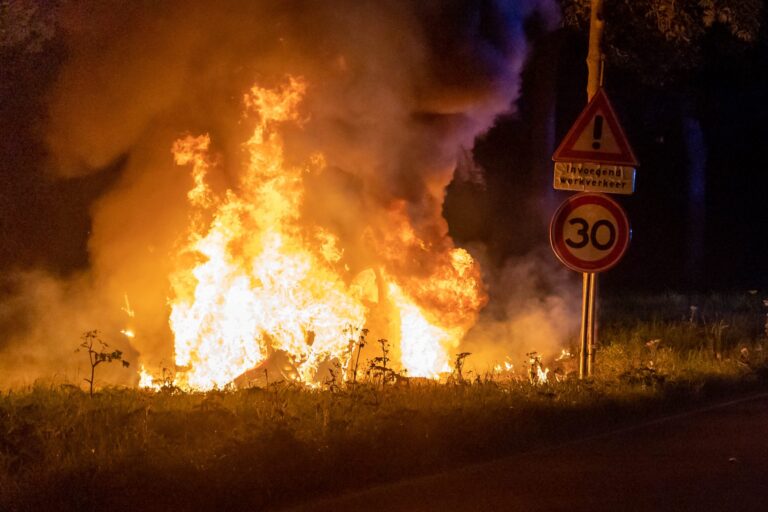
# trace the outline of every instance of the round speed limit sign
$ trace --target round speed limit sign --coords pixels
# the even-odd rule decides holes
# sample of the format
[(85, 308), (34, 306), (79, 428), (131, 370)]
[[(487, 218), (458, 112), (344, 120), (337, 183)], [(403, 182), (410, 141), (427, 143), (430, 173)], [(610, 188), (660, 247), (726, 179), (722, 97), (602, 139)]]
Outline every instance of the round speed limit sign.
[(624, 254), (630, 241), (631, 231), (627, 215), (617, 202), (602, 194), (586, 192), (573, 195), (564, 201), (555, 213), (550, 224), (550, 240), (553, 250), (562, 263), (571, 269), (581, 272), (595, 273), (607, 270), (617, 264)]

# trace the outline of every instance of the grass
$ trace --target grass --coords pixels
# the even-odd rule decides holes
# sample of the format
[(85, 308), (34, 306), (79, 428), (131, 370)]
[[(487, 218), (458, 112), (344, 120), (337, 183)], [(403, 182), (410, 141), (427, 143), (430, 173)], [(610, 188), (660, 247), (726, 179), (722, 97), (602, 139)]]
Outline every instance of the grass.
[[(571, 377), (535, 386), (524, 377), (489, 375), (460, 383), (413, 382), (383, 386), (370, 383), (314, 390), (283, 382), (260, 388), (202, 393), (154, 392), (132, 389), (101, 389), (92, 398), (74, 386), (37, 386), (22, 390), (9, 390), (0, 396), (0, 510), (257, 510), (285, 505), (323, 493), (336, 492), (486, 459), (575, 436), (584, 436), (647, 417), (732, 394), (768, 388), (768, 369), (763, 349), (765, 308), (742, 298), (666, 296), (606, 302), (595, 378), (584, 382)], [(690, 301), (697, 301), (699, 318), (690, 318)]]

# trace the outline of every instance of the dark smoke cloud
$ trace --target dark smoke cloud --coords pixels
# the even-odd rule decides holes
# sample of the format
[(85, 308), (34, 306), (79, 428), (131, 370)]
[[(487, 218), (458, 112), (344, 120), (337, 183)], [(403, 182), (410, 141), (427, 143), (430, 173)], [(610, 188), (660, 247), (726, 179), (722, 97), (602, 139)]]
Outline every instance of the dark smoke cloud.
[[(172, 343), (167, 325), (169, 257), (185, 229), (187, 218), (186, 192), (192, 184), (187, 169), (174, 166), (169, 147), (183, 133), (210, 133), (220, 162), (210, 180), (219, 191), (236, 185), (246, 124), (241, 122), (242, 95), (255, 82), (264, 87), (281, 85), (289, 74), (304, 76), (310, 87), (303, 109), (308, 122), (285, 132), (289, 158), (300, 163), (317, 150), (325, 154), (330, 169), (312, 186), (321, 193), (307, 197), (306, 212), (351, 240), (359, 238), (359, 218), (375, 218), (401, 200), (421, 237), (438, 245), (447, 243), (447, 225), (442, 216), (443, 199), (462, 149), (471, 148), (476, 137), (491, 127), (496, 116), (514, 109), (527, 50), (523, 23), (535, 14), (552, 24), (558, 17), (554, 0), (497, 1), (385, 0), (314, 1), (310, 0), (136, 1), (68, 2), (59, 17), (69, 54), (51, 97), (47, 137), (53, 167), (60, 176), (71, 177), (96, 172), (113, 162), (127, 159), (118, 184), (96, 202), (92, 210), (91, 273), (72, 296), (89, 298), (68, 303), (97, 324), (115, 325), (127, 320), (120, 309), (127, 294), (136, 311), (135, 322), (139, 335), (133, 343), (145, 357), (169, 360)], [(68, 300), (51, 292), (52, 300)]]

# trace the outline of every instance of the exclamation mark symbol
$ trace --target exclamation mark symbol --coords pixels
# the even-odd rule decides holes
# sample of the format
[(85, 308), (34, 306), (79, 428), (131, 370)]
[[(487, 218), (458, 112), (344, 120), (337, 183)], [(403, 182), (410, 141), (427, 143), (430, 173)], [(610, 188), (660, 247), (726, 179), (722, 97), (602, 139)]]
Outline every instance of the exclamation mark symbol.
[(595, 139), (592, 144), (592, 148), (595, 150), (599, 150), (601, 148), (601, 144), (600, 140), (602, 136), (603, 121), (603, 117), (599, 115), (595, 117), (593, 129), (593, 139)]

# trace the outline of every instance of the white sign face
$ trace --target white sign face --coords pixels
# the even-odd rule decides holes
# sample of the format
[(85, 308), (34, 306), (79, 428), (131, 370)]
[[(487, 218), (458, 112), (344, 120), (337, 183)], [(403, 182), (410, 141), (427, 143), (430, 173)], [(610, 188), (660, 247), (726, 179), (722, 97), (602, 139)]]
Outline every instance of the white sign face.
[(554, 189), (559, 190), (590, 192), (598, 192), (615, 194), (630, 195), (634, 192), (636, 168), (617, 165), (610, 165), (591, 163), (554, 162)]
[(556, 256), (569, 268), (582, 272), (599, 272), (609, 269), (620, 260), (627, 248), (631, 234), (628, 220), (622, 208), (607, 196), (591, 193), (584, 193), (570, 197), (562, 204), (553, 217), (550, 227), (550, 241)]

